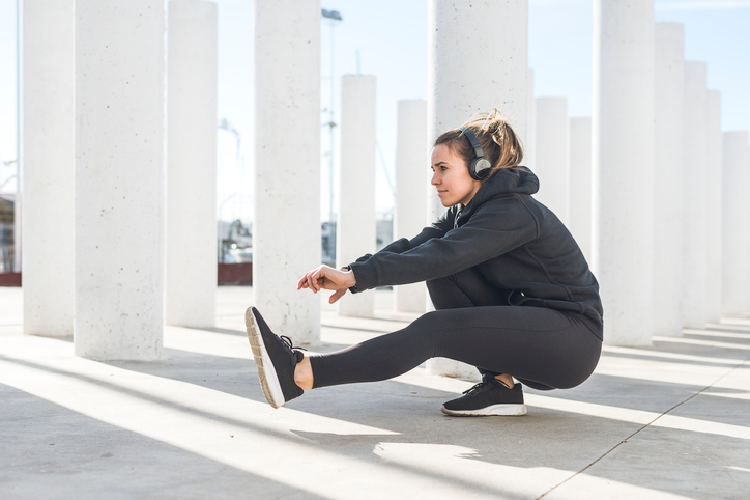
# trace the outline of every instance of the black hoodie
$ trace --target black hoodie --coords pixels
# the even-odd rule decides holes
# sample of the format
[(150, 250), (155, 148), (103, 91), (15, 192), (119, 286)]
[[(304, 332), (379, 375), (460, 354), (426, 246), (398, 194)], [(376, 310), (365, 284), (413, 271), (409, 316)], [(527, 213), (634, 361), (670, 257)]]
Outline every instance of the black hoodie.
[(574, 313), (599, 338), (603, 338), (603, 312), (597, 280), (590, 271), (582, 253), (569, 231), (549, 209), (531, 196), (539, 191), (539, 178), (533, 173), (521, 167), (499, 170), (486, 181), (466, 206), (452, 206), (442, 217), (411, 240), (403, 239), (394, 242), (373, 255), (365, 255), (350, 265), (356, 279), (352, 292), (356, 293), (378, 286), (405, 284), (446, 277), (475, 266), (492, 286), (508, 291), (508, 305), (545, 307)]

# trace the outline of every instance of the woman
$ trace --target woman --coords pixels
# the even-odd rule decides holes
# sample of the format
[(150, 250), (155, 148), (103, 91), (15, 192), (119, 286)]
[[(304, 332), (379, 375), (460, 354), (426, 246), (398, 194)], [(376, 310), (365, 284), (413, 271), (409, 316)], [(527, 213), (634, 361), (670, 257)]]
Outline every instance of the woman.
[(536, 389), (573, 388), (587, 379), (596, 367), (601, 353), (603, 317), (597, 282), (569, 231), (548, 208), (531, 197), (540, 189), (537, 176), (520, 165), (523, 155), (520, 143), (504, 116), (493, 110), (436, 139), (431, 156), (432, 180), (442, 204), (451, 209), (412, 240), (400, 239), (375, 254), (363, 256), (340, 271), (323, 265), (301, 277), (296, 288), (336, 290), (328, 302), (335, 303), (347, 292), (359, 293), (373, 287), (426, 281), (436, 311), (426, 313), (402, 330), (374, 338), (331, 354), (307, 356), (293, 348), (290, 338), (273, 335), (256, 308), (247, 309), (246, 321), (263, 391), (275, 409), (309, 389), (340, 384), (386, 380), (397, 376), (433, 357), (449, 358), (478, 366), (484, 380), (441, 408), (445, 414), (465, 416), (526, 414), (521, 383)]

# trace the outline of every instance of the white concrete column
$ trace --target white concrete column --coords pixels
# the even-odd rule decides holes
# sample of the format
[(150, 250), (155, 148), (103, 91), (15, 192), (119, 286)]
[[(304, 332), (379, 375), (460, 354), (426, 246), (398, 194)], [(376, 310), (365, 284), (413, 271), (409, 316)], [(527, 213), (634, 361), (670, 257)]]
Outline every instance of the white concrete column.
[(570, 189), (569, 194), (570, 198), (568, 227), (582, 251), (587, 262), (591, 262), (592, 177), (592, 119), (588, 117), (572, 117), (569, 122), (570, 138), (569, 159)]
[(593, 268), (600, 282), (605, 313), (604, 340), (611, 344), (634, 345), (651, 344), (652, 335), (653, 263), (653, 224), (652, 220), (654, 161), (654, 0), (637, 0), (626, 2), (611, 0), (596, 0), (594, 4), (594, 77), (593, 134), (593, 169), (594, 173)]
[[(337, 227), (337, 267), (344, 267), (363, 255), (375, 252), (376, 238), (375, 191), (376, 146), (375, 140), (376, 110), (376, 77), (370, 76), (344, 75), (341, 84), (341, 155), (339, 209)], [(372, 291), (359, 294), (348, 294), (337, 302), (339, 315), (369, 317), (374, 316), (374, 295)]]
[(535, 92), (535, 77), (534, 70), (530, 68), (527, 71), (527, 89), (526, 112), (526, 133), (524, 143), (524, 157), (523, 164), (536, 173), (536, 142), (537, 112)]
[(544, 204), (565, 224), (569, 222), (570, 193), (569, 122), (566, 98), (553, 97), (537, 98), (537, 135), (536, 168), (535, 172), (540, 178), (540, 190), (534, 197)]
[[(483, 0), (473, 2), (430, 0), (428, 6), (428, 137), (430, 144), (443, 132), (457, 128), (474, 114), (496, 108), (508, 116), (515, 131), (525, 142), (528, 65), (527, 60), (528, 0), (510, 0), (502, 2)], [(479, 376), (475, 368), (446, 361), (430, 360), (427, 367), (431, 373), (455, 376)], [(431, 224), (444, 210), (432, 187), (430, 194), (428, 217)]]
[(750, 314), (750, 196), (750, 150), (747, 132), (728, 132), (723, 134), (722, 211), (722, 257), (723, 276), (722, 287), (722, 314), (733, 316), (745, 316)]
[(267, 320), (270, 327), (279, 333), (289, 335), (297, 343), (318, 343), (320, 339), (320, 298), (307, 290), (297, 291), (296, 284), (301, 275), (321, 264), (320, 198), (320, 2), (316, 0), (255, 1), (255, 200), (253, 235), (254, 303)]
[(72, 335), (74, 328), (75, 298), (75, 6), (75, 0), (24, 0), (23, 5), (23, 106), (21, 144), (24, 167), (23, 198), (24, 212), (22, 232), (24, 241), (23, 256), (24, 332), (28, 334)]
[(153, 359), (161, 356), (163, 340), (164, 248), (164, 56), (165, 10), (163, 1), (139, 0), (107, 5), (80, 0), (76, 4), (76, 292), (75, 347), (76, 355), (102, 359)]
[[(430, 144), (442, 133), (459, 127), (475, 114), (497, 108), (509, 118), (514, 131), (525, 141), (528, 68), (527, 64), (528, 0), (511, 0), (504, 2), (482, 0), (469, 3), (457, 0), (446, 1), (430, 0), (428, 6), (428, 137)], [(432, 187), (428, 217), (431, 224), (444, 210)]]
[(683, 303), (683, 327), (704, 329), (707, 315), (706, 300), (706, 208), (707, 204), (706, 183), (707, 178), (706, 159), (706, 124), (707, 120), (706, 87), (706, 64), (701, 62), (686, 61), (685, 66), (684, 159), (683, 176), (685, 198), (683, 253), (684, 260)]
[(704, 176), (709, 182), (704, 182), (706, 193), (706, 297), (706, 323), (719, 323), (721, 314), (722, 294), (722, 265), (721, 261), (722, 231), (721, 206), (722, 202), (722, 173), (723, 161), (722, 157), (723, 139), (721, 128), (721, 93), (717, 90), (707, 90), (706, 153), (706, 160)]
[[(427, 102), (423, 100), (398, 101), (397, 121), (396, 194), (396, 209), (394, 221), (394, 241), (403, 238), (410, 239), (417, 235), (424, 227), (423, 209), (427, 201), (424, 173), (430, 162), (427, 137)], [(397, 311), (425, 312), (427, 292), (424, 282), (394, 286), (395, 303)]]
[(198, 328), (214, 326), (218, 266), (216, 202), (217, 161), (218, 81), (218, 7), (215, 3), (199, 0), (173, 0), (168, 3), (168, 73), (167, 210), (166, 307), (165, 318), (167, 324)]
[(655, 35), (655, 161), (660, 177), (671, 181), (659, 183), (654, 195), (654, 310), (659, 313), (653, 315), (653, 331), (655, 335), (682, 336), (683, 258), (683, 229), (684, 209), (683, 205), (684, 149), (684, 130), (683, 126), (684, 108), (684, 25), (676, 23), (657, 23)]

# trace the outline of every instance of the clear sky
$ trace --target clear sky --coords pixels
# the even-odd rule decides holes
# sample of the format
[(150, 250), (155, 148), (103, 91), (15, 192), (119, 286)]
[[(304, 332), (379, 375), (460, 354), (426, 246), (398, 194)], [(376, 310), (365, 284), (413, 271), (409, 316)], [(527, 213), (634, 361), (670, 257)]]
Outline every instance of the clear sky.
[[(394, 179), (397, 100), (427, 98), (427, 0), (381, 0), (375, 3), (356, 0), (322, 0), (322, 8), (340, 10), (344, 20), (334, 28), (334, 72), (335, 96), (342, 75), (359, 73), (377, 76), (377, 140), (380, 152), (377, 161), (377, 203), (379, 212), (388, 212), (394, 200), (385, 174)], [(686, 26), (686, 59), (705, 61), (708, 65), (708, 87), (722, 91), (722, 130), (750, 130), (750, 0), (657, 0), (655, 10), (656, 22), (680, 22)], [(222, 207), (223, 219), (250, 218), (252, 205), (253, 87), (253, 2), (248, 0), (218, 0), (220, 16), (219, 116), (227, 119), (240, 135), (241, 159), (236, 161), (234, 135), (220, 132), (220, 203), (226, 201)], [(529, 0), (529, 66), (535, 70), (537, 96), (567, 96), (570, 116), (590, 116), (592, 107), (593, 0)], [(16, 154), (15, 81), (16, 0), (0, 0), (0, 160), (12, 160)], [(321, 24), (321, 110), (329, 105), (330, 29), (324, 20)], [(328, 213), (328, 130), (321, 127), (321, 215)], [(0, 185), (14, 172), (14, 166), (5, 167), (0, 164)], [(15, 185), (12, 180), (2, 191), (15, 191)], [(321, 123), (327, 120), (327, 113), (321, 112)], [(340, 110), (337, 96), (333, 107)]]

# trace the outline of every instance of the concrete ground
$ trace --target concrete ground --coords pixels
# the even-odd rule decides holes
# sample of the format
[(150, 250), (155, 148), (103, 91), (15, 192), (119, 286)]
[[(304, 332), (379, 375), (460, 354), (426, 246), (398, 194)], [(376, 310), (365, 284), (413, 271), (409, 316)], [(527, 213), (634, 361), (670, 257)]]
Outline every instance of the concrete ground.
[[(164, 359), (157, 362), (100, 362), (74, 357), (72, 339), (22, 335), (22, 290), (0, 287), (0, 499), (284, 498), (305, 499), (413, 498), (492, 499), (750, 499), (750, 318), (727, 318), (705, 330), (686, 330), (683, 337), (659, 338), (648, 348), (606, 347), (600, 364), (592, 378), (576, 389), (546, 392), (525, 389), (528, 414), (523, 417), (459, 418), (441, 415), (439, 405), (473, 384), (467, 381), (429, 376), (421, 366), (392, 381), (312, 390), (276, 411), (264, 402), (243, 323), (243, 313), (253, 297), (249, 288), (221, 287), (218, 295), (217, 328), (206, 330), (166, 327)], [(365, 338), (400, 328), (414, 316), (392, 312), (392, 292), (378, 290), (376, 319), (339, 318), (331, 306), (323, 305), (321, 353), (337, 349)]]

